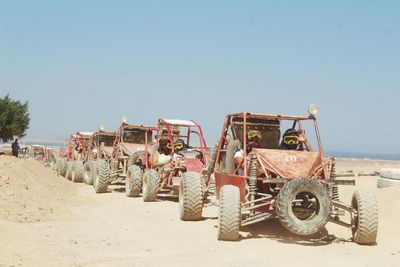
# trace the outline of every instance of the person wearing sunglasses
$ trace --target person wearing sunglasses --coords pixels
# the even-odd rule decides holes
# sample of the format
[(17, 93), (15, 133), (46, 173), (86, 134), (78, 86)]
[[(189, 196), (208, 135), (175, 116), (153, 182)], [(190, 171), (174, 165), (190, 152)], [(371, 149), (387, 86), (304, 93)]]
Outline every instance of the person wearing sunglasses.
[(282, 140), (280, 145), (280, 149), (287, 150), (295, 150), (302, 151), (306, 150), (309, 151), (313, 151), (313, 150), (305, 134), (304, 130), (297, 130), (292, 128), (288, 128), (283, 135)]
[(178, 138), (180, 139), (177, 139), (174, 143), (174, 151), (178, 153), (181, 151), (182, 151), (188, 148), (184, 141), (185, 140)]
[[(261, 138), (261, 133), (257, 130), (251, 130), (247, 132), (247, 142), (246, 151), (247, 155), (251, 152), (253, 148), (257, 148), (258, 146), (259, 141)], [(243, 149), (238, 148), (235, 152), (234, 156), (235, 164), (235, 165), (238, 170), (238, 175), (242, 175), (246, 164), (244, 159), (244, 153)], [(246, 160), (247, 164), (249, 160)]]

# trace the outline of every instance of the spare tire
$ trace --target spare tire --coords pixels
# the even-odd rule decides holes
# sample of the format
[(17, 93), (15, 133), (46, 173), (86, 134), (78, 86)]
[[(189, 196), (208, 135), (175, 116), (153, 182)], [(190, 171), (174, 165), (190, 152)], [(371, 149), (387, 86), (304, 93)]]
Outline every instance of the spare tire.
[(235, 170), (235, 163), (234, 156), (235, 152), (240, 146), (240, 141), (238, 140), (230, 140), (227, 146), (225, 162), (225, 167), (222, 171), (226, 173), (232, 174)]
[(331, 198), (327, 189), (320, 181), (313, 179), (302, 178), (288, 181), (281, 189), (276, 200), (276, 213), (281, 223), (286, 229), (295, 234), (302, 235), (311, 235), (321, 230), (327, 222), (331, 211)]

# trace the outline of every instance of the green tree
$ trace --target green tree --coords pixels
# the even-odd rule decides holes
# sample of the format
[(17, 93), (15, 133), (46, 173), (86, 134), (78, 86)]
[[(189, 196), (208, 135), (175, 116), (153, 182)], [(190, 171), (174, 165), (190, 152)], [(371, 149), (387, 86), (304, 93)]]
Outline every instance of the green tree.
[(0, 99), (0, 140), (6, 142), (12, 140), (14, 136), (22, 137), (26, 135), (26, 131), (29, 127), (30, 117), (28, 111), (28, 102), (23, 103), (20, 101), (15, 101), (10, 98), (8, 94), (6, 96)]

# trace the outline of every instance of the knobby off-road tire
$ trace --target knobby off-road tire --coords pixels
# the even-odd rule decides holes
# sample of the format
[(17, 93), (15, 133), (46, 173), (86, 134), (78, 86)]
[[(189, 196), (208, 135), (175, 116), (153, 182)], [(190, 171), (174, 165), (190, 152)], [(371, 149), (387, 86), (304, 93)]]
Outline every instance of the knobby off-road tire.
[(57, 173), (57, 163), (56, 159), (55, 159), (51, 161), (50, 167), (52, 171), (56, 171)]
[(218, 240), (235, 241), (239, 239), (239, 230), (241, 222), (241, 216), (240, 193), (239, 188), (235, 186), (231, 185), (225, 185), (221, 188), (220, 195), (219, 204), (218, 227)]
[(55, 168), (56, 173), (59, 174), (60, 166), (61, 158), (58, 157), (54, 160), (56, 161)]
[(135, 165), (133, 165), (128, 168), (126, 179), (126, 185), (125, 189), (126, 191), (126, 195), (129, 197), (139, 197), (142, 190), (142, 178), (143, 174), (142, 170), (139, 166)]
[(353, 193), (352, 202), (352, 207), (357, 211), (357, 215), (354, 219), (352, 223), (352, 229), (353, 239), (356, 243), (365, 245), (374, 244), (376, 240), (378, 229), (378, 206), (375, 194), (371, 191), (366, 189), (358, 189)]
[(84, 165), (84, 167), (83, 180), (85, 184), (92, 185), (93, 183), (93, 177), (95, 174), (95, 162), (91, 160), (92, 161), (87, 161)]
[(143, 201), (147, 202), (151, 202), (156, 200), (160, 185), (160, 177), (156, 170), (150, 169), (146, 170), (143, 176), (143, 189), (142, 187), (143, 193)]
[(96, 193), (103, 193), (107, 192), (110, 174), (109, 166), (107, 162), (105, 160), (101, 159), (96, 161), (97, 165), (95, 169), (95, 173), (93, 183), (94, 188)]
[(116, 158), (112, 159), (111, 159), (110, 163), (110, 167), (111, 171), (115, 171), (118, 170), (119, 166), (119, 162), (118, 159), (114, 159)]
[(215, 144), (214, 150), (213, 148), (212, 154), (208, 163), (207, 167), (206, 171), (207, 169), (207, 176), (209, 176), (214, 172), (216, 160), (218, 147), (218, 143), (216, 146)]
[(68, 161), (67, 164), (67, 170), (66, 175), (65, 177), (69, 180), (71, 180), (73, 171), (74, 165), (73, 161)]
[(400, 180), (396, 179), (392, 179), (388, 178), (378, 177), (377, 182), (377, 188), (384, 188), (394, 186), (400, 186)]
[(392, 179), (396, 180), (400, 180), (400, 168), (382, 168), (379, 173), (380, 175), (380, 177)]
[(84, 171), (83, 162), (79, 160), (75, 160), (73, 164), (74, 164), (73, 169), (71, 180), (76, 183), (80, 183), (83, 182), (83, 177)]
[(377, 182), (377, 186), (378, 188), (382, 188), (394, 186), (400, 186), (400, 168), (382, 168), (379, 173), (380, 177), (378, 177)]
[[(321, 230), (327, 222), (331, 211), (331, 198), (327, 189), (320, 181), (311, 179), (302, 178), (289, 181), (283, 186), (278, 195), (276, 203), (276, 213), (282, 225), (291, 232), (298, 235), (311, 235)], [(316, 200), (316, 204), (315, 211), (306, 218), (301, 219), (296, 215), (292, 204), (298, 194), (308, 194)]]
[(68, 166), (67, 159), (63, 158), (61, 158), (59, 162), (59, 166), (58, 171), (59, 169), (59, 174), (64, 177), (66, 177)]
[(189, 171), (184, 173), (183, 174), (180, 180), (179, 193), (179, 208), (180, 216), (181, 220), (188, 221), (192, 221), (201, 220), (202, 216), (203, 201), (202, 179), (201, 175), (198, 173)]

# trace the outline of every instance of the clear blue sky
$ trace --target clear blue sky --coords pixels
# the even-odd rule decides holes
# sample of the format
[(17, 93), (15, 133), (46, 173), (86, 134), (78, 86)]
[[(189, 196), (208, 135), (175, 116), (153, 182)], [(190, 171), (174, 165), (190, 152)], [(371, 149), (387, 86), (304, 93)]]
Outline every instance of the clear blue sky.
[(127, 115), (129, 122), (154, 124), (158, 117), (193, 119), (202, 124), (210, 145), (215, 142), (221, 129), (224, 115), (229, 112), (248, 111), (268, 113), (305, 114), (308, 103), (316, 103), (320, 105), (319, 123), (324, 146), (328, 150), (371, 152), (400, 152), (400, 15), (400, 1), (111, 1), (0, 1), (0, 97), (9, 94), (12, 98), (30, 101), (31, 125), (26, 138), (35, 139), (62, 140), (70, 133), (79, 130), (95, 130), (100, 123), (110, 130), (116, 129), (122, 115)]

